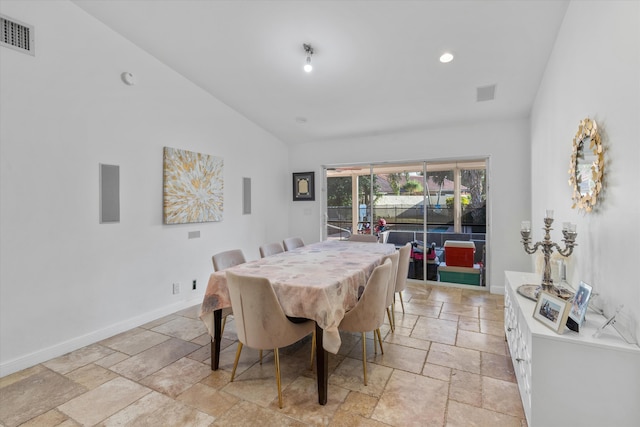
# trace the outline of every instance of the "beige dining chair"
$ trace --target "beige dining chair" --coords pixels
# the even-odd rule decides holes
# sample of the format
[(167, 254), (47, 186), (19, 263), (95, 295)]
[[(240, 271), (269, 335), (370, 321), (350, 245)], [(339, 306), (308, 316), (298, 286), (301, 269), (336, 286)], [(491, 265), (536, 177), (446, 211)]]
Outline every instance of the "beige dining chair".
[(389, 286), (389, 278), (392, 274), (393, 265), (391, 259), (387, 258), (382, 265), (375, 268), (369, 278), (362, 295), (354, 307), (346, 313), (338, 328), (344, 331), (361, 333), (364, 385), (367, 386), (366, 353), (366, 332), (373, 331), (374, 339), (374, 352), (376, 347), (376, 335), (383, 355), (382, 340), (379, 328), (384, 324), (384, 312), (386, 301), (387, 290)]
[(352, 234), (348, 239), (349, 241), (364, 242), (373, 242), (377, 243), (379, 238), (375, 235), (369, 234)]
[(259, 249), (261, 258), (284, 252), (284, 250), (282, 246), (279, 242), (273, 242), (275, 243), (271, 243), (260, 246)]
[(396, 250), (393, 254), (387, 255), (383, 258), (383, 262), (387, 259), (391, 259), (392, 266), (391, 273), (389, 277), (389, 285), (387, 289), (386, 298), (386, 310), (390, 325), (391, 331), (395, 333), (395, 326), (394, 321), (390, 307), (393, 309), (394, 298), (395, 292), (395, 286), (396, 278), (398, 270), (399, 252)]
[(283, 244), (284, 248), (285, 251), (289, 251), (296, 248), (304, 246), (304, 243), (301, 237), (291, 237), (283, 240)]
[[(402, 291), (406, 288), (408, 274), (412, 247), (411, 243), (408, 243), (399, 249), (398, 267), (395, 284), (395, 291), (399, 296), (403, 314), (405, 313), (402, 295)], [(392, 309), (392, 313), (394, 328), (396, 323), (395, 314), (395, 293), (394, 295), (394, 303)]]
[(279, 348), (293, 344), (315, 331), (315, 322), (310, 320), (299, 323), (291, 322), (286, 316), (279, 303), (272, 286), (267, 278), (251, 276), (243, 276), (227, 272), (227, 284), (231, 299), (239, 342), (230, 381), (233, 382), (237, 366), (243, 345), (260, 350), (273, 349), (278, 393), (279, 408), (283, 408), (282, 399), (279, 356)]
[[(212, 256), (212, 262), (215, 271), (219, 271), (247, 262), (241, 249), (235, 249), (218, 253)], [(221, 328), (221, 336), (224, 331), (226, 323), (227, 316), (233, 313), (231, 308), (224, 308), (222, 311), (222, 318), (223, 320)]]

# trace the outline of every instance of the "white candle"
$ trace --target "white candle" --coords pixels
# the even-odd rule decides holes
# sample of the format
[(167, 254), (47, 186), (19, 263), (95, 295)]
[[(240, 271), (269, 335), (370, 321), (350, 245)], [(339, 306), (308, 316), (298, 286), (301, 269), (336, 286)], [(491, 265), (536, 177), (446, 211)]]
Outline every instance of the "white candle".
[(531, 227), (531, 225), (530, 221), (522, 221), (521, 224), (521, 231), (530, 231)]
[(551, 219), (553, 219), (554, 212), (555, 211), (551, 209), (547, 209), (546, 212), (546, 218)]

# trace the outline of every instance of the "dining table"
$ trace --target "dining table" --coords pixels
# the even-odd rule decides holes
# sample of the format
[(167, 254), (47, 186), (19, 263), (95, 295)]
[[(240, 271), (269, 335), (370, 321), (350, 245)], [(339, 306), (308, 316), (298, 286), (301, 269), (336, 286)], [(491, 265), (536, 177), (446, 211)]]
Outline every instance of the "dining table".
[(262, 277), (269, 279), (284, 313), (291, 318), (306, 318), (316, 322), (316, 360), (319, 404), (324, 405), (327, 401), (328, 373), (328, 353), (337, 354), (341, 344), (338, 327), (346, 312), (355, 306), (375, 267), (381, 264), (385, 256), (396, 252), (394, 244), (361, 242), (338, 240), (326, 240), (297, 248), (293, 250), (250, 261), (227, 269), (215, 272), (210, 275), (200, 311), (200, 319), (204, 322), (211, 338), (211, 370), (217, 370), (219, 366), (222, 314), (222, 309), (232, 307), (226, 281), (227, 270), (239, 275)]

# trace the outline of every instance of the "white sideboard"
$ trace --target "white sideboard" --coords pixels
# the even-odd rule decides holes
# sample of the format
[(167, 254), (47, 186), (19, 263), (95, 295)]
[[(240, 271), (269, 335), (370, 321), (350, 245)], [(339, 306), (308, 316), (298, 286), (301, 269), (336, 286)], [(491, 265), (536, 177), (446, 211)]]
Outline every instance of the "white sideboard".
[(579, 427), (601, 426), (640, 427), (640, 347), (626, 343), (612, 326), (607, 327), (597, 339), (592, 334), (607, 320), (602, 316), (588, 310), (585, 322), (578, 333), (566, 329), (559, 335), (532, 317), (536, 303), (517, 294), (517, 288), (523, 284), (538, 284), (541, 280), (539, 274), (505, 271), (505, 331), (527, 421), (530, 427), (574, 426)]

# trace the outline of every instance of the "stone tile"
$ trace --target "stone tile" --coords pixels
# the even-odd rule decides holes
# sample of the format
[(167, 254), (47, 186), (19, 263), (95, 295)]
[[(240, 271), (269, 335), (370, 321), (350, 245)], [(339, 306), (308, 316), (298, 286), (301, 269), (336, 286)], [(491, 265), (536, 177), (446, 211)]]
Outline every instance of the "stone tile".
[(222, 415), (241, 400), (237, 397), (208, 386), (202, 383), (194, 384), (194, 385), (179, 395), (177, 400), (189, 406), (197, 409), (214, 417), (218, 417)]
[(457, 346), (487, 352), (502, 355), (506, 355), (505, 344), (504, 337), (461, 330), (458, 331), (456, 344)]
[(147, 329), (153, 329), (153, 328), (161, 325), (178, 317), (176, 313), (169, 315), (155, 320), (147, 323), (141, 326), (140, 327), (140, 328)]
[(505, 335), (504, 326), (504, 322), (500, 321), (491, 320), (485, 319), (480, 319), (480, 332), (497, 336), (502, 337), (504, 340)]
[(68, 418), (69, 417), (55, 409), (53, 409), (33, 418), (19, 426), (24, 427), (28, 427), (51, 426), (57, 426), (66, 421), (70, 419)]
[(442, 309), (443, 313), (456, 314), (460, 316), (471, 317), (477, 318), (479, 316), (479, 312), (478, 307), (464, 304), (452, 303), (444, 303)]
[(83, 425), (94, 425), (105, 419), (131, 404), (145, 395), (151, 392), (151, 390), (125, 378), (118, 377), (110, 381), (59, 406), (59, 410), (78, 422)]
[(157, 371), (183, 357), (200, 347), (195, 344), (183, 341), (175, 338), (172, 338), (164, 342), (143, 352), (129, 358), (111, 367), (111, 370), (130, 379), (139, 380)]
[(432, 343), (431, 348), (427, 357), (427, 362), (438, 365), (473, 373), (480, 374), (480, 351), (474, 350), (436, 343)]
[(40, 364), (29, 368), (16, 372), (0, 378), (0, 389), (22, 380), (31, 376), (49, 370)]
[(493, 308), (479, 307), (479, 317), (482, 319), (497, 321), (502, 322), (504, 321), (504, 308), (499, 308), (491, 309)]
[(229, 427), (264, 426), (295, 427), (305, 427), (305, 424), (286, 415), (277, 410), (269, 408), (265, 408), (250, 402), (245, 401), (241, 401), (220, 417), (216, 419), (212, 426)]
[(333, 427), (388, 427), (388, 424), (383, 423), (369, 418), (366, 418), (360, 415), (349, 412), (343, 411), (338, 411), (335, 415), (328, 426)]
[(116, 351), (109, 355), (105, 357), (94, 362), (96, 365), (101, 366), (105, 368), (109, 368), (114, 365), (128, 358), (129, 355), (122, 353)]
[(510, 356), (505, 356), (482, 352), (481, 355), (481, 375), (516, 383), (515, 371)]
[[(486, 291), (477, 291), (473, 290), (463, 289), (461, 297), (461, 303), (467, 305), (479, 307), (492, 308), (497, 308), (495, 295), (491, 294)], [(500, 295), (498, 300), (503, 301), (504, 297)]]
[(194, 343), (203, 346), (210, 346), (211, 338), (211, 337), (207, 332), (191, 340)]
[[(440, 426), (444, 423), (447, 398), (448, 383), (419, 375), (396, 370), (392, 375), (373, 413), (372, 418), (393, 426)], [(426, 404), (417, 404), (417, 399)]]
[[(308, 425), (322, 426), (327, 425), (337, 410), (344, 401), (349, 391), (340, 387), (330, 387), (326, 405), (318, 405), (317, 383), (314, 379), (303, 377), (299, 377), (282, 390), (283, 406), (280, 412), (300, 421)], [(274, 410), (278, 408), (278, 399), (276, 398), (270, 405)]]
[(151, 392), (135, 402), (107, 419), (99, 425), (106, 427), (127, 425), (128, 426), (176, 426), (205, 427), (210, 425), (215, 419), (211, 416), (181, 403), (156, 392)]
[(194, 339), (206, 333), (207, 333), (206, 327), (202, 321), (183, 317), (177, 317), (177, 318), (163, 324), (152, 329), (152, 331), (184, 340), (189, 341)]
[(482, 380), (480, 375), (462, 371), (454, 370), (451, 375), (451, 384), (449, 390), (449, 399), (468, 404), (477, 407), (482, 407)]
[(418, 315), (406, 313), (403, 314), (401, 309), (399, 309), (399, 304), (396, 304), (395, 317), (395, 325), (396, 329), (399, 328), (405, 328), (412, 329), (415, 325), (415, 324), (418, 319)]
[(92, 344), (43, 363), (44, 366), (57, 372), (63, 374), (70, 372), (78, 368), (103, 358), (114, 352), (112, 350), (98, 344)]
[(405, 313), (419, 316), (423, 316), (436, 318), (440, 315), (442, 303), (438, 302), (429, 301), (425, 301), (421, 303), (405, 303)]
[(95, 364), (89, 364), (78, 369), (66, 375), (70, 379), (90, 390), (95, 388), (104, 383), (117, 377), (118, 375), (111, 371)]
[(135, 355), (155, 346), (170, 339), (168, 336), (140, 328), (135, 329), (115, 336), (102, 341), (101, 344), (112, 349), (128, 355)]
[(59, 374), (48, 369), (38, 369), (29, 370), (30, 375), (19, 375), (14, 377), (17, 381), (12, 382), (0, 390), (0, 422), (3, 426), (10, 427), (18, 425), (47, 412), (85, 392), (86, 388)]
[(430, 341), (417, 338), (409, 336), (410, 334), (406, 336), (398, 334), (398, 328), (396, 328), (396, 332), (387, 335), (383, 340), (383, 347), (386, 343), (390, 343), (407, 347), (416, 349), (425, 350), (429, 350), (431, 343)]
[(447, 320), (455, 322), (458, 322), (460, 316), (456, 314), (448, 313), (441, 312), (438, 318), (443, 320)]
[(455, 343), (458, 330), (457, 326), (457, 322), (448, 320), (436, 319), (425, 317), (421, 317), (416, 324), (411, 336), (417, 338), (434, 342), (453, 345)]
[(434, 301), (450, 303), (461, 303), (462, 295), (462, 289), (458, 288), (448, 287), (434, 287), (431, 292), (429, 296), (429, 301)]
[(483, 408), (520, 418), (524, 418), (524, 412), (519, 394), (518, 387), (516, 383), (501, 380), (488, 377), (482, 377), (483, 391)]
[(210, 345), (203, 345), (203, 346), (186, 356), (192, 359), (204, 363), (210, 366), (211, 349)]
[(207, 377), (200, 381), (201, 384), (211, 387), (218, 390), (220, 389), (230, 382), (231, 372), (219, 369), (215, 371), (210, 371), (210, 373)]
[(373, 411), (378, 401), (378, 399), (372, 396), (362, 393), (351, 391), (347, 396), (345, 400), (340, 407), (339, 411), (347, 412), (369, 418)]
[(447, 420), (446, 427), (492, 427), (496, 426), (505, 427), (521, 427), (521, 421), (519, 418), (472, 406), (454, 401), (450, 401), (447, 410)]
[(174, 398), (210, 374), (211, 370), (209, 366), (191, 359), (184, 357), (140, 381), (141, 384)]
[(197, 320), (199, 320), (199, 316), (200, 312), (201, 304), (198, 304), (179, 311), (175, 313), (174, 314), (192, 319)]
[(461, 330), (465, 330), (475, 332), (480, 332), (480, 322), (478, 318), (474, 318), (461, 316), (459, 319), (458, 324), (458, 328)]
[[(367, 386), (364, 385), (363, 370), (362, 360), (348, 357), (347, 356), (328, 379), (329, 384), (377, 397), (381, 395), (393, 370), (391, 368), (373, 363), (367, 363)], [(332, 391), (330, 386), (329, 392)]]
[[(392, 368), (420, 374), (427, 356), (427, 351), (385, 342), (383, 345), (384, 354), (379, 352), (376, 354), (367, 347), (367, 361)], [(354, 358), (361, 357), (361, 349), (355, 355), (353, 351), (350, 356)], [(373, 345), (371, 340), (371, 350), (373, 350)]]
[(422, 371), (422, 375), (448, 382), (450, 379), (452, 369), (447, 367), (436, 365), (429, 363), (425, 363)]

